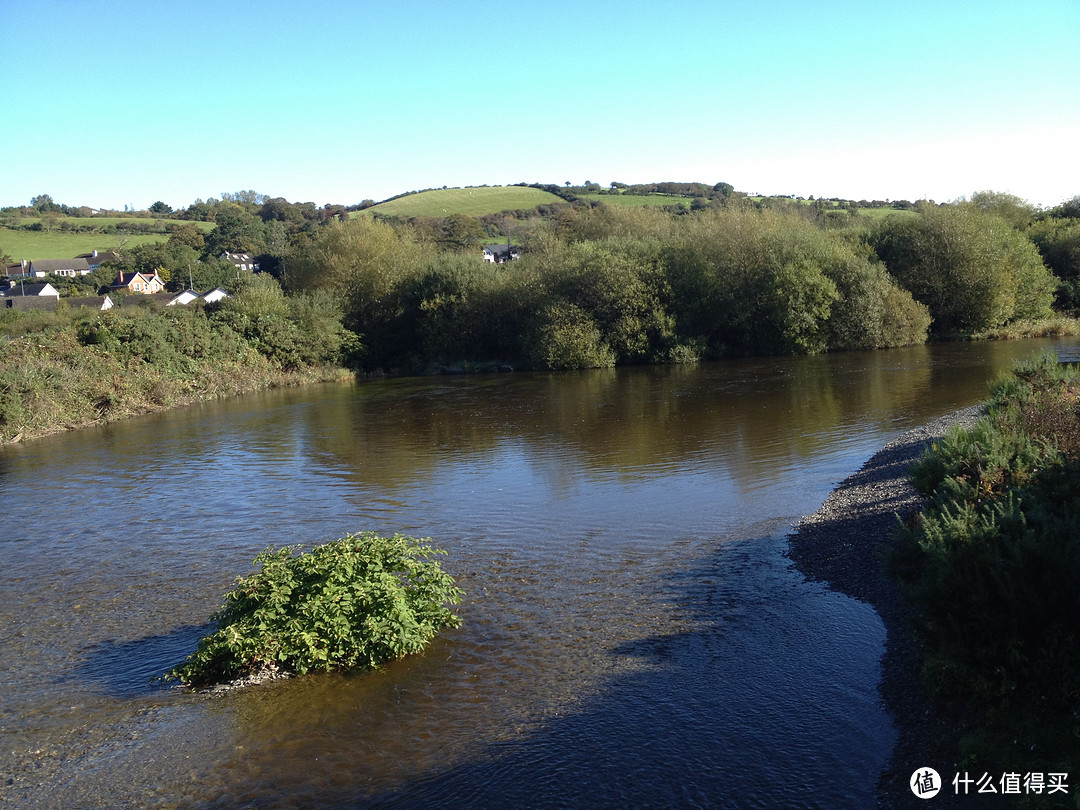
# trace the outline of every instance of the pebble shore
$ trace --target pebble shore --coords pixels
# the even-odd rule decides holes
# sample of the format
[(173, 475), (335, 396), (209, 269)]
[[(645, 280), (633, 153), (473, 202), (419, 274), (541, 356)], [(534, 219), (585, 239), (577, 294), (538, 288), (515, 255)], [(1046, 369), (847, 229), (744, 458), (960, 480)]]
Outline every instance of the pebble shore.
[[(887, 632), (879, 692), (900, 734), (890, 762), (878, 785), (878, 808), (911, 807), (916, 800), (908, 785), (914, 769), (929, 765), (943, 774), (955, 768), (957, 732), (949, 723), (937, 717), (921, 682), (918, 651), (909, 629), (910, 610), (886, 570), (886, 555), (893, 541), (897, 520), (921, 508), (921, 499), (908, 479), (908, 468), (932, 442), (944, 436), (953, 424), (968, 428), (985, 412), (982, 405), (960, 410), (905, 433), (882, 448), (859, 471), (841, 483), (816, 513), (802, 520), (790, 538), (788, 556), (808, 579), (826, 583), (831, 589), (869, 603), (881, 617)], [(949, 806), (945, 793), (937, 797), (939, 806)]]

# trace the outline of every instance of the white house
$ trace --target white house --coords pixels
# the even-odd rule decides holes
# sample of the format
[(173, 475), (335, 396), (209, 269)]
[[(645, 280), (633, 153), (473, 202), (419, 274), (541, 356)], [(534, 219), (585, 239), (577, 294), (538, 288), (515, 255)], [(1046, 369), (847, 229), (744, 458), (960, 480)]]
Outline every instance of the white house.
[(484, 261), (495, 263), (504, 263), (508, 261), (517, 260), (520, 256), (520, 247), (508, 244), (490, 244), (485, 246), (483, 254)]
[(11, 281), (9, 286), (0, 287), (0, 306), (7, 308), (23, 310), (37, 309), (56, 310), (59, 300), (59, 293), (50, 283), (28, 283)]

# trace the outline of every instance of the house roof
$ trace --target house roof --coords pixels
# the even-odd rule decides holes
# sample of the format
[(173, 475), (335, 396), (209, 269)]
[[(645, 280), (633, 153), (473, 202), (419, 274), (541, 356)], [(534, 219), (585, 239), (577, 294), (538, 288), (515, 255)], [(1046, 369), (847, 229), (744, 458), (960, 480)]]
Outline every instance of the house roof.
[(490, 244), (485, 246), (485, 251), (497, 256), (500, 255), (506, 255), (513, 252), (519, 252), (520, 248), (516, 245), (498, 244)]
[(87, 259), (89, 264), (94, 264), (98, 265), (107, 262), (117, 262), (121, 261), (121, 256), (114, 251), (94, 251), (90, 253), (79, 254), (76, 258)]
[(145, 283), (149, 283), (155, 280), (159, 283), (163, 285), (161, 278), (156, 273), (127, 273), (121, 270), (114, 281), (109, 287), (113, 289), (128, 289), (135, 280), (140, 280)]
[(50, 295), (33, 295), (19, 296), (0, 296), (0, 306), (20, 310), (45, 310), (54, 311), (58, 308), (59, 297)]
[(8, 287), (0, 287), (0, 297), (49, 296), (58, 297), (58, 291), (48, 283), (31, 283), (29, 284), (18, 284)]
[(35, 272), (54, 273), (63, 270), (69, 270), (89, 272), (91, 267), (85, 258), (73, 258), (71, 259), (49, 259), (31, 260), (30, 265)]

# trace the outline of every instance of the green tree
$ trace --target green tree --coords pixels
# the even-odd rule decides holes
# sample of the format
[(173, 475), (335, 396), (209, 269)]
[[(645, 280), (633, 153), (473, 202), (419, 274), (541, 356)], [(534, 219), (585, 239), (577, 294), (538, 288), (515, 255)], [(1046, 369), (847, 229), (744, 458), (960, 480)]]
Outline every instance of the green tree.
[(53, 200), (49, 194), (42, 194), (36, 196), (31, 199), (30, 204), (32, 208), (36, 209), (39, 213), (44, 214), (50, 212), (60, 212), (60, 207)]
[(1059, 279), (1059, 302), (1062, 306), (1073, 308), (1080, 306), (1080, 219), (1054, 218), (1047, 218), (1033, 224), (1027, 233), (1038, 248), (1046, 264)]
[(885, 220), (871, 236), (873, 246), (892, 274), (918, 300), (926, 305), (934, 319), (933, 330), (940, 334), (970, 334), (998, 327), (1014, 319), (1025, 318), (1033, 319), (1050, 316), (1056, 282), (1043, 264), (1033, 244), (1001, 218), (974, 210), (970, 205), (928, 208), (918, 217), (891, 217)]
[(441, 245), (447, 248), (459, 250), (475, 250), (479, 241), (484, 238), (484, 230), (476, 218), (464, 214), (455, 213), (447, 217), (444, 223), (439, 241)]
[(836, 286), (839, 296), (833, 304), (828, 320), (829, 348), (843, 350), (863, 350), (920, 344), (926, 341), (931, 319), (928, 308), (917, 301), (890, 276), (882, 263), (843, 246), (838, 252), (826, 273)]
[[(663, 273), (659, 263), (658, 248), (650, 243), (624, 237), (566, 244), (548, 239), (542, 248), (533, 251), (523, 261), (537, 270), (539, 284), (549, 304), (545, 308), (548, 313), (542, 320), (550, 323), (555, 315), (555, 321), (579, 335), (586, 334), (578, 328), (585, 323), (579, 313), (588, 317), (599, 332), (600, 345), (607, 347), (615, 361), (622, 363), (666, 360), (675, 341), (673, 323), (661, 303)], [(606, 356), (606, 352), (597, 353), (594, 346), (587, 351), (596, 361)]]
[(838, 237), (818, 229), (797, 213), (768, 210), (708, 210), (689, 220), (666, 256), (672, 299), (670, 310), (675, 317), (684, 341), (702, 344), (712, 356), (728, 353), (805, 353), (825, 350), (829, 336), (827, 325), (833, 303), (840, 295), (828, 272), (836, 259)]
[(161, 201), (157, 201), (149, 206), (148, 211), (152, 214), (159, 216), (164, 216), (170, 214), (173, 210), (171, 206)]
[(314, 237), (310, 245), (289, 262), (286, 281), (292, 291), (328, 290), (344, 303), (344, 324), (351, 331), (361, 336), (364, 343), (364, 365), (372, 369), (399, 363), (416, 351), (419, 339), (417, 331), (417, 311), (407, 308), (407, 290), (423, 273), (428, 257), (426, 250), (407, 234), (367, 217), (359, 217), (350, 221), (331, 221)]
[(221, 252), (245, 253), (256, 255), (265, 252), (266, 232), (262, 220), (235, 203), (222, 203), (217, 207), (214, 230), (206, 237), (206, 253), (210, 256), (220, 256)]
[(997, 216), (1006, 221), (1015, 228), (1022, 229), (1030, 224), (1038, 212), (1038, 208), (1017, 196), (1007, 193), (985, 190), (972, 193), (968, 204), (981, 212)]
[(186, 245), (197, 251), (202, 251), (205, 246), (205, 238), (203, 232), (193, 223), (184, 223), (179, 225), (175, 225), (171, 227), (168, 241), (173, 244), (178, 245)]

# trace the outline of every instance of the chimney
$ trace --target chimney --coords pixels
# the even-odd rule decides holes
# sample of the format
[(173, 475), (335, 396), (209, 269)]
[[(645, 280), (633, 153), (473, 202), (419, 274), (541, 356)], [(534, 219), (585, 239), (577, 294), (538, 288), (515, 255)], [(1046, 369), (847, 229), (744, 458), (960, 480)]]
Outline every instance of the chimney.
[(92, 258), (96, 258), (98, 256), (98, 252), (95, 248), (92, 252), (91, 256)]

